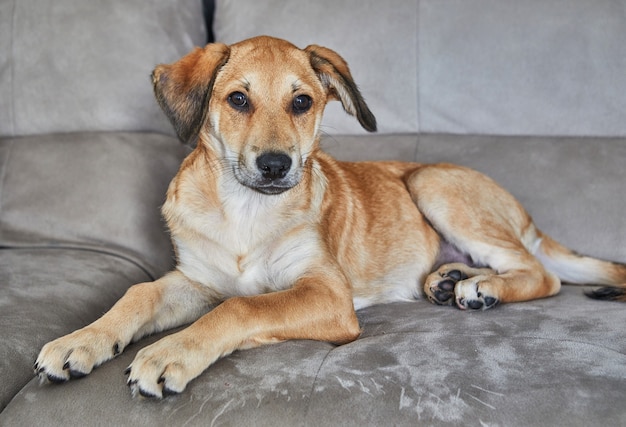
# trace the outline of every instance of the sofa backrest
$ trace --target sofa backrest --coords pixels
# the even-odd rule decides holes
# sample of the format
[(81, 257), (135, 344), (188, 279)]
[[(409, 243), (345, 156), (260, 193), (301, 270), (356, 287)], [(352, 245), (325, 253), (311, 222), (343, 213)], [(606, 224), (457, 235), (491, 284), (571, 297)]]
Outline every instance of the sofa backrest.
[(13, 136), (59, 132), (119, 130), (126, 131), (153, 131), (174, 134), (171, 126), (154, 99), (149, 75), (156, 64), (173, 61), (184, 55), (195, 45), (204, 45), (206, 37), (201, 1), (155, 0), (112, 0), (104, 1), (64, 0), (45, 1), (27, 0), (3, 0), (0, 4), (0, 136)]
[[(334, 49), (347, 59), (357, 82), (378, 119), (381, 133), (460, 133), (477, 134), (626, 136), (626, 4), (609, 0), (586, 0), (527, 2), (512, 0), (396, 0), (387, 3), (376, 0), (214, 0), (205, 2), (215, 7), (213, 32), (216, 40), (229, 43), (260, 34), (281, 36), (303, 47), (314, 42)], [(173, 134), (172, 129), (154, 101), (148, 76), (154, 64), (173, 61), (206, 40), (201, 1), (151, 0), (112, 0), (108, 2), (7, 0), (0, 3), (0, 137), (56, 132), (117, 130), (147, 130)], [(323, 130), (331, 134), (358, 134), (363, 132), (353, 119), (345, 116), (336, 102), (328, 108)]]
[[(229, 43), (260, 34), (266, 34), (288, 39), (301, 48), (312, 43), (324, 45), (339, 52), (348, 62), (357, 83), (378, 119), (380, 132), (403, 133), (411, 132), (472, 134), (624, 136), (626, 131), (626, 5), (623, 1), (600, 0), (548, 0), (536, 2), (513, 0), (396, 0), (385, 2), (377, 0), (215, 0), (214, 36), (216, 40)], [(361, 133), (357, 123), (334, 105), (328, 109), (324, 124), (326, 132), (341, 134)]]

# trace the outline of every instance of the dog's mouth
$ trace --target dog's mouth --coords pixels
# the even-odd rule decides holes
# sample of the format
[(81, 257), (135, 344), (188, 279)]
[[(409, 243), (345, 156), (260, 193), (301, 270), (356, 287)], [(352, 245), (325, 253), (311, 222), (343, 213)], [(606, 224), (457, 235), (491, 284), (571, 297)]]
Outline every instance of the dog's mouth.
[(252, 189), (266, 195), (277, 195), (285, 192), (289, 190), (295, 186), (295, 184), (287, 183), (279, 183), (272, 182), (268, 183), (255, 183), (247, 186)]
[(276, 195), (281, 194), (295, 187), (300, 181), (301, 173), (299, 170), (295, 170), (283, 177), (277, 178), (273, 178), (263, 177), (263, 175), (258, 173), (251, 173), (246, 169), (242, 167), (234, 167), (233, 169), (234, 175), (239, 184), (265, 195)]
[(294, 159), (285, 153), (273, 151), (269, 151), (253, 157), (249, 156), (239, 156), (238, 161), (232, 165), (234, 175), (237, 181), (242, 185), (265, 195), (277, 195), (285, 192), (293, 188), (300, 182), (302, 175), (302, 159), (297, 157)]

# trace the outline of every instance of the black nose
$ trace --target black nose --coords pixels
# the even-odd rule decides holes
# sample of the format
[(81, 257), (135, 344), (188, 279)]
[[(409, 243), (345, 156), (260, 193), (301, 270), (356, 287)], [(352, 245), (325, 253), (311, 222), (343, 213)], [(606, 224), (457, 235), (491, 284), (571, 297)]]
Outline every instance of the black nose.
[(268, 152), (258, 157), (256, 161), (258, 169), (261, 171), (263, 178), (270, 179), (277, 179), (284, 178), (287, 174), (291, 166), (292, 162), (291, 158), (287, 155), (283, 153), (273, 152)]

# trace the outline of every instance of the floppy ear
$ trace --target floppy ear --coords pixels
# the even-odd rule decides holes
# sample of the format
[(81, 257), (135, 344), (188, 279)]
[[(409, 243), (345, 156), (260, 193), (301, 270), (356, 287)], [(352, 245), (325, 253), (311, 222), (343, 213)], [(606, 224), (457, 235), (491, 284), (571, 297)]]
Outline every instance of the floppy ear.
[(349, 114), (355, 116), (363, 128), (370, 132), (376, 132), (376, 121), (375, 117), (368, 107), (351, 76), (348, 66), (344, 59), (337, 53), (327, 48), (315, 45), (311, 45), (303, 49), (309, 54), (311, 65), (317, 74), (322, 83), (327, 89), (329, 96), (340, 101), (345, 111)]
[(177, 62), (167, 65), (163, 64), (156, 67), (152, 74), (154, 90), (157, 101), (173, 125), (179, 138), (185, 143), (197, 136), (206, 114), (210, 97), (217, 72), (227, 62), (229, 55), (229, 49), (227, 45), (217, 44), (207, 44), (204, 48), (196, 48)]

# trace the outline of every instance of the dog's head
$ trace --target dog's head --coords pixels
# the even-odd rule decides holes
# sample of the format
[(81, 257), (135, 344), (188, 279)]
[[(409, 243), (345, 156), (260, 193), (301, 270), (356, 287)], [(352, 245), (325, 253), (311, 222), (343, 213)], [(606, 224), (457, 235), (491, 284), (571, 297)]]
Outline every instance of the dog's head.
[(180, 139), (186, 142), (198, 138), (198, 144), (213, 151), (241, 184), (266, 194), (278, 194), (295, 186), (300, 180), (308, 157), (317, 147), (323, 111), (328, 100), (339, 100), (347, 113), (355, 116), (365, 129), (372, 132), (376, 130), (376, 122), (352, 78), (346, 63), (338, 54), (328, 48), (312, 45), (302, 50), (283, 40), (267, 37), (258, 37), (229, 46), (221, 44), (210, 44), (201, 49), (197, 48), (174, 64), (157, 66), (153, 73), (154, 88), (158, 102), (173, 124)]

